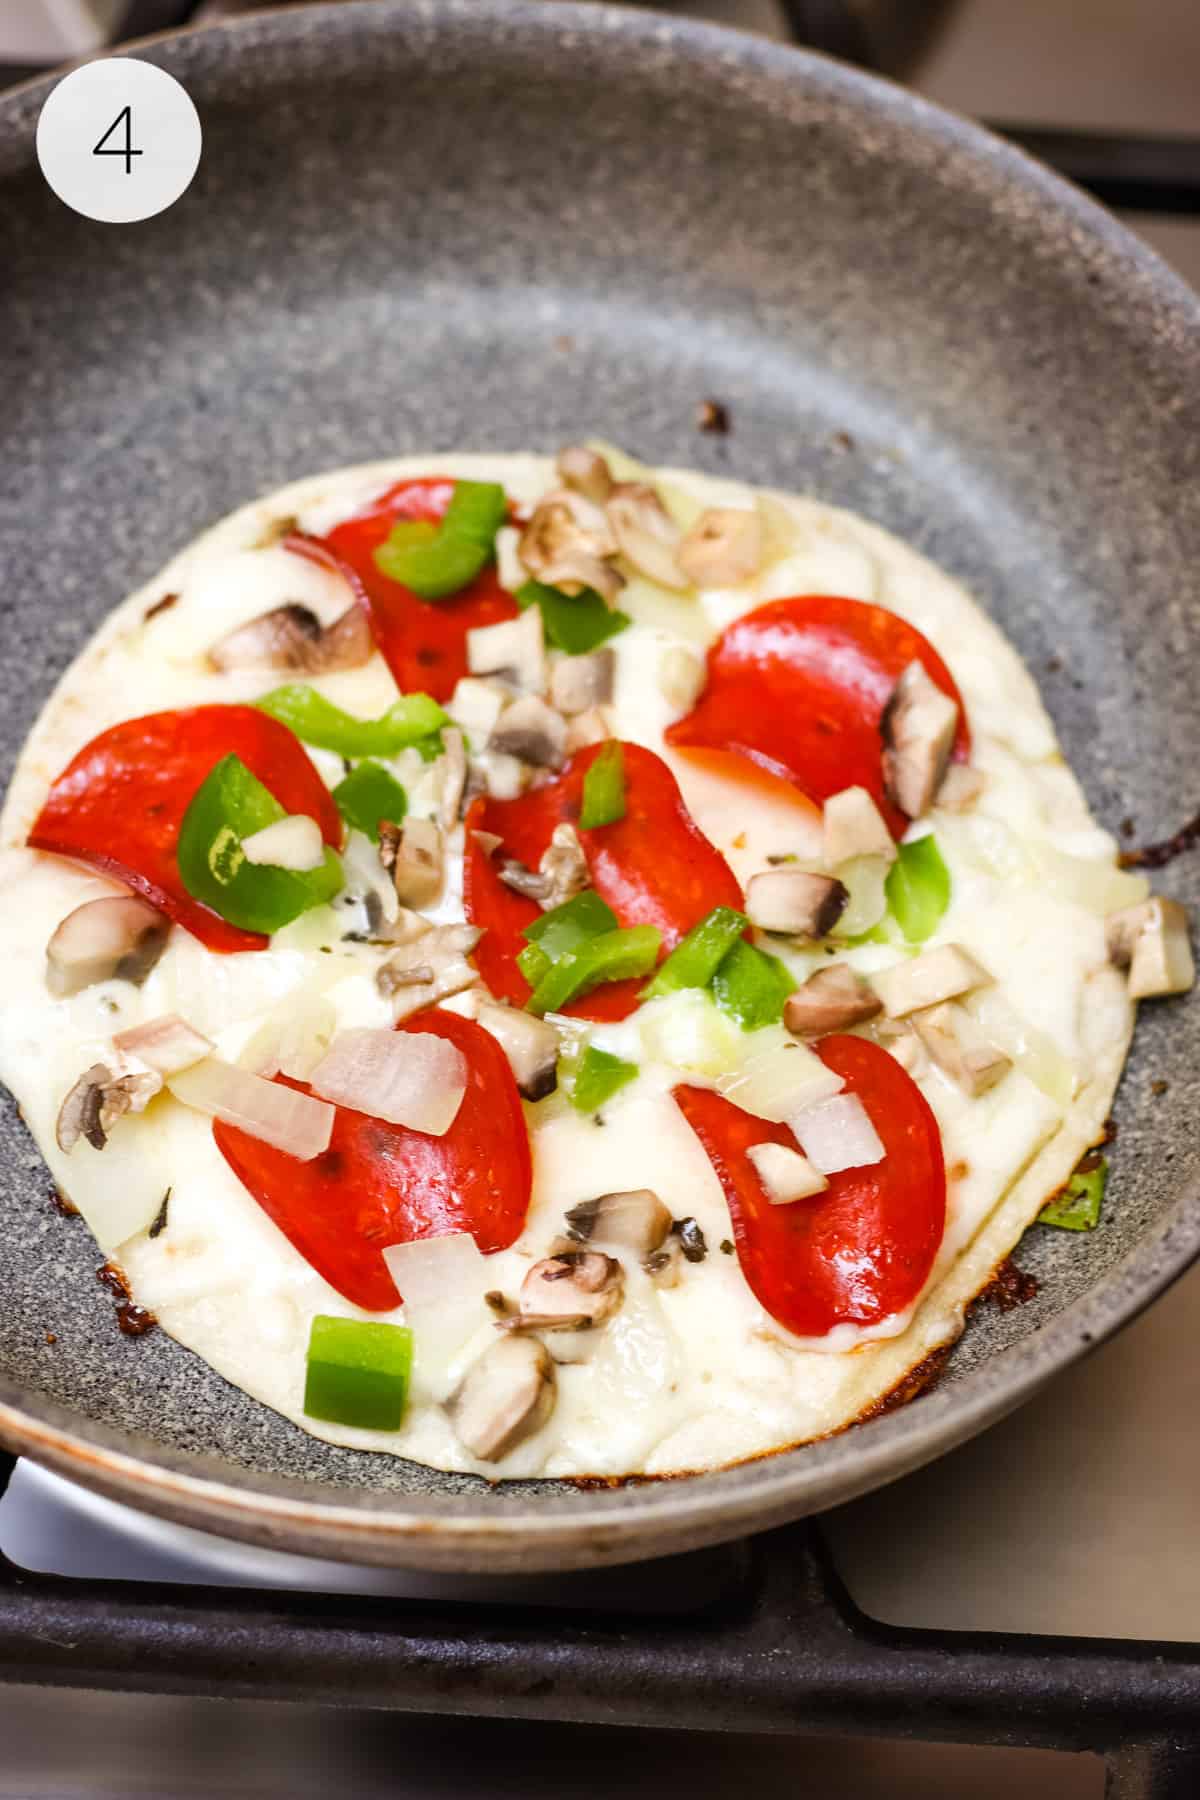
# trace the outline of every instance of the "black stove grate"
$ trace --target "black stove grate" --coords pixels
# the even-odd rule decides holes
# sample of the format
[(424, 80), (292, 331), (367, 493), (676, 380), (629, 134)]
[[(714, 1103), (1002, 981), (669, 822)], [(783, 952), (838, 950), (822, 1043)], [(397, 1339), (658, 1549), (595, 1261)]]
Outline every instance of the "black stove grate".
[[(874, 1735), (894, 1739), (1098, 1752), (1107, 1759), (1109, 1800), (1195, 1800), (1200, 1793), (1200, 1645), (910, 1630), (880, 1625), (860, 1612), (842, 1583), (817, 1526), (806, 1522), (731, 1546), (703, 1604), (682, 1614), (521, 1604), (410, 1600), (72, 1578), (26, 1573), (0, 1557), (0, 1682), (303, 1702), (328, 1707), (746, 1733)], [(0, 1452), (0, 1495), (15, 1465)]]

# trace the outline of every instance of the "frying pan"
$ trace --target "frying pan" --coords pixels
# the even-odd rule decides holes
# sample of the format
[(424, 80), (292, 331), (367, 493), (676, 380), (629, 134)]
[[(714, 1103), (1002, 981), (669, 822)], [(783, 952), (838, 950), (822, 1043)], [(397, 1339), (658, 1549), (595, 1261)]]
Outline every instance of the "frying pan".
[[(62, 207), (39, 177), (32, 148), (45, 82), (0, 102), (1, 748), (9, 765), (53, 682), (111, 606), (210, 520), (260, 491), (322, 467), (423, 448), (552, 448), (589, 430), (642, 454), (819, 494), (895, 529), (969, 583), (1036, 671), (1070, 758), (1101, 818), (1161, 838), (1193, 807), (1200, 549), (1200, 304), (1165, 268), (1096, 206), (1000, 142), (905, 93), (830, 62), (692, 23), (606, 8), (487, 0), (285, 10), (148, 42), (139, 52), (185, 82), (204, 121), (205, 157), (188, 195), (162, 216), (129, 228), (91, 224)], [(913, 1469), (997, 1419), (1148, 1303), (1200, 1249), (1194, 1069), (1200, 1065), (1200, 1008), (1173, 1002), (1146, 1009), (1121, 1095), (1109, 1206), (1092, 1236), (1034, 1231), (1020, 1251), (1039, 1293), (1017, 1311), (979, 1308), (937, 1389), (848, 1433), (722, 1474), (597, 1491), (539, 1482), (498, 1487), (320, 1443), (235, 1391), (161, 1333), (122, 1339), (94, 1276), (98, 1255), (84, 1227), (51, 1211), (45, 1173), (11, 1104), (0, 1119), (0, 1436), (12, 1448), (134, 1506), (252, 1541), (369, 1562), (506, 1572), (634, 1560), (740, 1535), (846, 1499)], [(710, 397), (730, 409), (730, 435), (698, 435), (695, 412)], [(1180, 861), (1161, 881), (1185, 899), (1196, 872)]]

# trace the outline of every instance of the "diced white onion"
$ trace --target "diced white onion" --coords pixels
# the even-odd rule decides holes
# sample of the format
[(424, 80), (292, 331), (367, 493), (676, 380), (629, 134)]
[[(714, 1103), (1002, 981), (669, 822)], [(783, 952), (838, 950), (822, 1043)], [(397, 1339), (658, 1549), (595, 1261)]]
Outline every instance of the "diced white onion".
[(276, 821), (242, 840), (242, 849), (248, 861), (257, 865), (268, 865), (298, 872), (306, 872), (320, 867), (324, 859), (324, 844), (319, 827), (314, 819), (305, 815), (292, 815)]
[(431, 1033), (397, 1032), (386, 1029), (357, 1028), (340, 1033), (310, 1076), (312, 1091), (331, 1101), (384, 1120), (437, 1136), (446, 1133), (457, 1115), (467, 1087), (467, 1062), (455, 1045)]
[(762, 1043), (739, 1068), (717, 1078), (717, 1090), (745, 1111), (773, 1122), (780, 1122), (837, 1093), (844, 1087), (844, 1080), (826, 1067), (814, 1052), (791, 1037), (780, 1027), (769, 1027), (752, 1035)]
[(1144, 900), (1150, 891), (1148, 879), (1143, 875), (1116, 867), (1112, 862), (1075, 857), (1059, 850), (1044, 841), (1034, 840), (1029, 846), (1040, 885), (1057, 898), (1075, 903), (1100, 918)]
[(830, 934), (842, 939), (854, 938), (869, 930), (882, 919), (887, 910), (886, 881), (890, 866), (889, 860), (881, 856), (864, 855), (842, 863), (836, 868), (836, 875), (846, 888), (848, 896), (847, 903)]
[(770, 1142), (748, 1146), (747, 1155), (762, 1182), (768, 1198), (772, 1204), (789, 1204), (815, 1195), (827, 1189), (828, 1181), (803, 1154), (786, 1146)]
[(469, 1232), (391, 1245), (383, 1250), (383, 1257), (406, 1306), (452, 1305), (461, 1300), (479, 1300), (487, 1284), (485, 1260)]
[(177, 1014), (170, 1013), (116, 1034), (111, 1042), (118, 1051), (138, 1058), (141, 1062), (164, 1076), (169, 1076), (188, 1067), (209, 1055), (215, 1049), (211, 1040), (195, 1030)]
[(876, 1164), (885, 1157), (885, 1149), (861, 1100), (854, 1094), (838, 1094), (793, 1116), (789, 1122), (807, 1157), (817, 1170), (826, 1175), (846, 1169)]
[(167, 1084), (172, 1094), (185, 1105), (238, 1128), (301, 1161), (311, 1160), (328, 1149), (335, 1115), (334, 1107), (289, 1087), (266, 1080), (242, 1068), (211, 1057), (172, 1076)]
[(678, 1070), (714, 1076), (727, 1071), (738, 1061), (743, 1035), (737, 1026), (718, 1010), (707, 993), (693, 989), (652, 1001), (639, 1010), (636, 1023), (645, 1061), (662, 1063)]
[(306, 996), (272, 1014), (247, 1042), (238, 1059), (240, 1065), (267, 1078), (279, 1072), (295, 1080), (306, 1081), (328, 1049), (336, 1029), (336, 1012), (330, 1001), (318, 996)]

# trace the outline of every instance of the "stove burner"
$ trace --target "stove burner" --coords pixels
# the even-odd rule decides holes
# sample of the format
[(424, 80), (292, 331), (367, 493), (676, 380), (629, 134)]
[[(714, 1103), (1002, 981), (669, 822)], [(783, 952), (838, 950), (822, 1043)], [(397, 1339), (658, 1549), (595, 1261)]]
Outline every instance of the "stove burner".
[[(816, 1526), (805, 1522), (701, 1558), (717, 1575), (688, 1609), (635, 1610), (620, 1594), (620, 1572), (604, 1571), (591, 1594), (569, 1581), (567, 1609), (555, 1605), (543, 1583), (504, 1583), (505, 1595), (434, 1603), (427, 1599), (86, 1579), (27, 1573), (0, 1556), (0, 1681), (294, 1701), (423, 1713), (539, 1719), (712, 1731), (841, 1734), (1101, 1752), (1108, 1760), (1108, 1800), (1193, 1800), (1200, 1788), (1200, 1645), (904, 1630), (877, 1624), (854, 1606)], [(0, 1453), (0, 1495), (12, 1474), (14, 1460)], [(631, 1587), (656, 1592), (644, 1569), (633, 1569)]]

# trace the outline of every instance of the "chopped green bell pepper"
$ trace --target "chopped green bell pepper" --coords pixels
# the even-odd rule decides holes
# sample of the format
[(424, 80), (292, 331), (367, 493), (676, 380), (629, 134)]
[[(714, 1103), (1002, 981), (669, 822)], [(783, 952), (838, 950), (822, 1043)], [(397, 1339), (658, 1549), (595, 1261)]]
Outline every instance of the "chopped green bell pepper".
[(501, 484), (461, 480), (456, 482), (447, 510), (439, 523), (402, 520), (394, 524), (387, 540), (374, 551), (375, 564), (386, 577), (401, 583), (424, 600), (439, 600), (457, 593), (477, 576), (493, 555), (495, 537), (507, 514), (507, 498)]
[[(1039, 1213), (1037, 1222), (1067, 1230), (1085, 1231), (1094, 1229), (1099, 1222), (1107, 1181), (1109, 1166), (1107, 1158), (1100, 1157), (1093, 1167), (1076, 1170), (1065, 1186)], [(1090, 1155), (1084, 1161), (1092, 1161)]]
[(526, 1005), (528, 1010), (536, 1014), (560, 1010), (563, 1006), (589, 992), (601, 983), (643, 976), (655, 965), (661, 946), (661, 934), (657, 928), (645, 925), (612, 931), (588, 939), (575, 950), (557, 957), (538, 984)]
[(535, 943), (529, 943), (518, 955), (516, 959), (518, 968), (531, 989), (535, 989), (552, 966), (551, 958)]
[(303, 913), (331, 899), (344, 884), (340, 860), (334, 851), (326, 847), (322, 866), (303, 872), (248, 861), (242, 849), (242, 840), (285, 817), (284, 808), (236, 755), (228, 755), (212, 769), (188, 806), (180, 828), (176, 852), (178, 871), (189, 894), (235, 926), (250, 931), (272, 934)]
[(713, 909), (686, 934), (663, 962), (641, 995), (642, 1000), (653, 998), (687, 988), (707, 987), (719, 967), (748, 925), (746, 915), (722, 905)]
[(371, 1430), (394, 1431), (400, 1426), (407, 1405), (413, 1349), (410, 1329), (378, 1321), (366, 1321), (319, 1314), (313, 1318), (307, 1358), (304, 1412), (315, 1419)]
[(283, 685), (258, 699), (256, 706), (288, 727), (305, 743), (350, 757), (389, 756), (411, 745), (422, 749), (423, 742), (450, 722), (449, 717), (431, 697), (421, 693), (403, 696), (376, 720), (362, 720), (342, 710), (309, 685)]
[(584, 1049), (567, 1081), (568, 1094), (573, 1107), (582, 1112), (595, 1112), (620, 1089), (636, 1078), (639, 1072), (637, 1065), (625, 1061), (593, 1045), (588, 1045)]
[(778, 1022), (782, 1016), (785, 1002), (798, 984), (780, 960), (743, 940), (736, 943), (722, 961), (713, 978), (712, 987), (717, 1006), (748, 1032)]
[(407, 809), (407, 796), (404, 788), (382, 764), (367, 759), (357, 765), (332, 791), (332, 796), (347, 825), (364, 833), (375, 843), (380, 839), (380, 822), (385, 820), (398, 825), (403, 820)]
[(618, 929), (618, 921), (615, 913), (594, 890), (587, 889), (561, 905), (541, 915), (524, 928), (523, 935), (552, 962), (563, 954), (576, 950), (586, 940)]
[(951, 896), (951, 878), (932, 833), (898, 847), (897, 858), (888, 874), (885, 887), (889, 910), (910, 944), (927, 941), (946, 911)]
[(586, 587), (578, 595), (567, 595), (561, 589), (530, 580), (513, 595), (522, 611), (535, 604), (541, 609), (545, 639), (549, 645), (569, 654), (587, 654), (623, 630), (631, 623), (629, 615), (609, 608), (599, 593)]
[(582, 830), (595, 829), (615, 823), (624, 818), (626, 810), (626, 798), (623, 745), (618, 741), (611, 740), (603, 745), (585, 773), (579, 823)]

